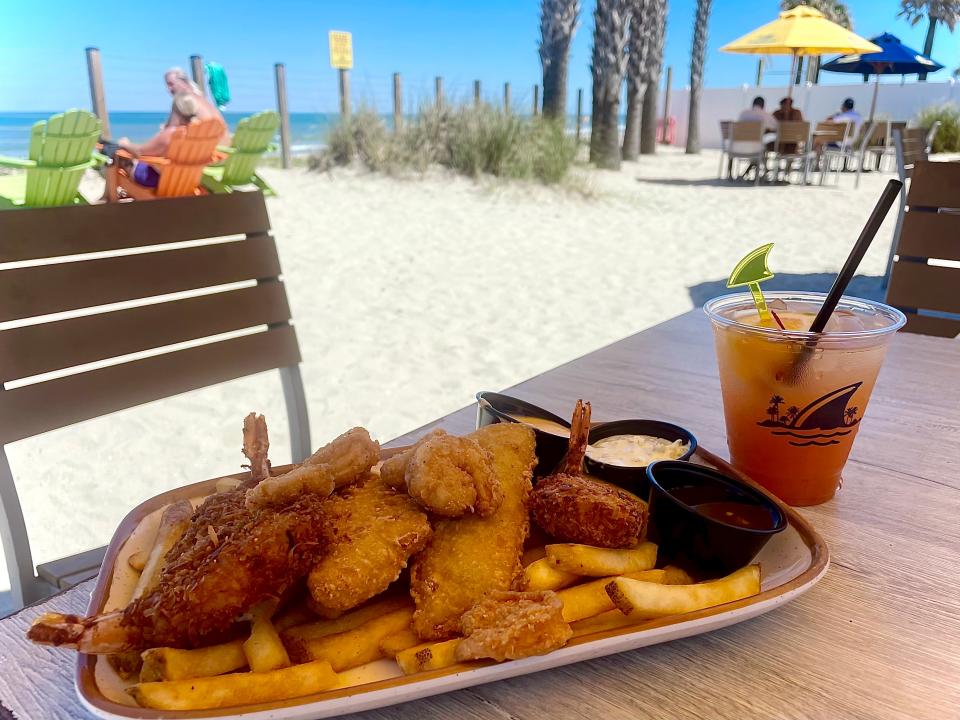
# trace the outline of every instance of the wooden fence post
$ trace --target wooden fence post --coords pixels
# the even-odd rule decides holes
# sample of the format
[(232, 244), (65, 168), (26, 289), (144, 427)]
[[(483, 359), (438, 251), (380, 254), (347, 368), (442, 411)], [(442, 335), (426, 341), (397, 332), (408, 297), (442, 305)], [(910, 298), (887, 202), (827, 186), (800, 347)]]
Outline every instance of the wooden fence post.
[(577, 90), (576, 131), (576, 142), (579, 143), (581, 138), (581, 134), (583, 113), (583, 88)]
[(285, 81), (285, 67), (283, 63), (275, 63), (275, 78), (278, 112), (281, 120), (280, 127), (282, 168), (287, 169), (291, 167), (291, 147), (290, 128)]
[(435, 104), (437, 109), (442, 109), (444, 105), (444, 101), (443, 78), (440, 76), (435, 76)]
[(660, 143), (667, 144), (669, 115), (671, 94), (672, 78), (672, 66), (667, 67), (665, 90), (664, 105)]
[(393, 109), (394, 131), (396, 133), (400, 131), (402, 127), (403, 116), (402, 111), (402, 93), (401, 76), (399, 72), (393, 73)]
[(534, 84), (533, 89), (533, 116), (536, 117), (539, 115), (539, 92), (540, 88), (538, 84)]
[(350, 91), (349, 70), (341, 68), (338, 72), (339, 76), (339, 96), (341, 121), (349, 118), (351, 113), (350, 98)]
[(205, 98), (207, 94), (206, 90), (205, 73), (201, 55), (190, 55), (191, 71), (193, 80), (199, 87), (202, 94)]
[(478, 107), (481, 103), (481, 80), (475, 80), (473, 84), (474, 98), (474, 104)]
[(504, 108), (505, 112), (510, 112), (511, 100), (510, 82), (505, 82), (504, 85), (503, 100)]
[(106, 107), (102, 76), (102, 72), (99, 49), (94, 47), (87, 47), (86, 51), (91, 97), (91, 103), (94, 114), (101, 120), (101, 136), (105, 139), (110, 139), (111, 135), (108, 115)]

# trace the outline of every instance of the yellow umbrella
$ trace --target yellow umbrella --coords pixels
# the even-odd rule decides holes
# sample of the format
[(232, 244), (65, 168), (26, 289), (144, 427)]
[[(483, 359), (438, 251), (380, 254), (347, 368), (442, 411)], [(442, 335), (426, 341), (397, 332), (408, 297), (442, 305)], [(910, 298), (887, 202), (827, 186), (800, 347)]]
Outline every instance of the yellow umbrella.
[(790, 10), (781, 12), (779, 18), (722, 47), (722, 52), (749, 54), (791, 54), (792, 60), (788, 96), (792, 94), (792, 84), (798, 55), (846, 54), (851, 53), (870, 53), (882, 51), (880, 47), (827, 19), (817, 10), (804, 5), (800, 5)]

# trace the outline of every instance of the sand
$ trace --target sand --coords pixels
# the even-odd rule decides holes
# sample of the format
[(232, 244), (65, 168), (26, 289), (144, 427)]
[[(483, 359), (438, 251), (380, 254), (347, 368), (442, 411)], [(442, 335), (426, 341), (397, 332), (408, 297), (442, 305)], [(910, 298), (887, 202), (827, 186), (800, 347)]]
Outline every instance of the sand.
[[(824, 285), (838, 269), (889, 174), (866, 174), (856, 191), (852, 175), (842, 175), (839, 187), (756, 187), (716, 181), (717, 153), (689, 156), (669, 150), (624, 166), (620, 173), (580, 171), (570, 188), (463, 179), (438, 171), (419, 179), (394, 179), (346, 169), (322, 176), (302, 170), (263, 170), (280, 195), (268, 201), (304, 360), (303, 370), (315, 446), (358, 423), (385, 441), (471, 402), (477, 390), (502, 388), (693, 308), (695, 301), (723, 292), (722, 281), (740, 256), (762, 243), (776, 241), (771, 264), (785, 286), (797, 289)], [(105, 543), (128, 508), (165, 489), (239, 469), (241, 417), (254, 408), (268, 415), (276, 464), (289, 461), (288, 437), (279, 378), (275, 371), (159, 402), (16, 443), (8, 448), (38, 563)], [(892, 214), (860, 268), (867, 276), (883, 274), (893, 226)], [(877, 281), (864, 281), (861, 291), (876, 290)], [(0, 590), (9, 587), (0, 562)]]

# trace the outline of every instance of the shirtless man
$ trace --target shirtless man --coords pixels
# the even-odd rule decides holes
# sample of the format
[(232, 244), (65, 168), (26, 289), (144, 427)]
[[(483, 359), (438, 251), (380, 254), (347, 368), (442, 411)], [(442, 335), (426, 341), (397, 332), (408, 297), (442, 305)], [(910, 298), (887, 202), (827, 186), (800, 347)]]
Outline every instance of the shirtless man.
[[(184, 70), (178, 67), (174, 67), (167, 70), (163, 76), (168, 90), (173, 97), (179, 94), (190, 94), (196, 97), (198, 101), (198, 110), (195, 118), (200, 121), (210, 118), (218, 118), (224, 125), (224, 135), (221, 139), (221, 144), (227, 145), (230, 141), (230, 135), (227, 124), (220, 110), (208, 99), (197, 85), (189, 78)], [(174, 124), (172, 112), (165, 125)]]

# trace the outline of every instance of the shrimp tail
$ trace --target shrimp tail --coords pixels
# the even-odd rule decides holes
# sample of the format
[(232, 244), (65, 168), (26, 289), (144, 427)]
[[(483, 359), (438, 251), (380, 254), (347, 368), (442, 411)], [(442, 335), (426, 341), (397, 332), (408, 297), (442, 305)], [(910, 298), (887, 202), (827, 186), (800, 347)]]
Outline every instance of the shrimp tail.
[(588, 444), (591, 419), (591, 406), (589, 402), (585, 403), (578, 399), (572, 418), (570, 437), (567, 453), (562, 464), (560, 472), (566, 474), (577, 476), (582, 475), (582, 466)]
[(28, 639), (39, 644), (71, 648), (89, 654), (111, 654), (128, 650), (137, 647), (134, 629), (122, 623), (123, 611), (118, 611), (88, 618), (70, 614), (52, 613), (44, 613), (35, 619), (27, 634)]

